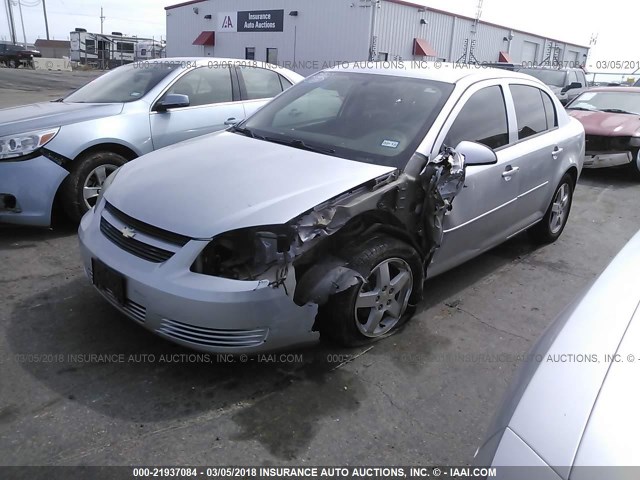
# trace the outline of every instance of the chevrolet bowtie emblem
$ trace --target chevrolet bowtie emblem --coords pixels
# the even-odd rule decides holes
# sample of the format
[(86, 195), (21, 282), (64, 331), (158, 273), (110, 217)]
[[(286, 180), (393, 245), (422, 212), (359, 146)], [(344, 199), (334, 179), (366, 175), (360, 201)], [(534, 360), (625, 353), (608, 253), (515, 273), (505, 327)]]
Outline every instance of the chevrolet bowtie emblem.
[(120, 231), (123, 237), (126, 238), (132, 238), (136, 235), (136, 231), (131, 228), (124, 226)]

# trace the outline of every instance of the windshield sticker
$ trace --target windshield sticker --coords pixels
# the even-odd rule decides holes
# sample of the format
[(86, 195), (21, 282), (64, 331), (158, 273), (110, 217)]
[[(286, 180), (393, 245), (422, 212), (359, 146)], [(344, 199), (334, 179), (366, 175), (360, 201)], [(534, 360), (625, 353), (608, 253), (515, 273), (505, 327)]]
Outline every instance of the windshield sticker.
[(590, 100), (595, 97), (596, 94), (594, 93), (584, 93), (580, 96), (580, 100), (582, 101), (586, 101)]
[(399, 144), (399, 142), (398, 141), (388, 140), (384, 140), (381, 145), (382, 147), (397, 148)]

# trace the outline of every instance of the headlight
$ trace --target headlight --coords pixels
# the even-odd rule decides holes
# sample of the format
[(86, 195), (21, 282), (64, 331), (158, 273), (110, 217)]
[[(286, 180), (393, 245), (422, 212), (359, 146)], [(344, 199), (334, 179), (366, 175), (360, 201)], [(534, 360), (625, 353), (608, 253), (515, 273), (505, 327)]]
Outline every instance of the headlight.
[(58, 132), (60, 128), (58, 128), (24, 133), (0, 137), (0, 160), (23, 157), (29, 155), (45, 145), (53, 139)]
[(229, 232), (217, 236), (205, 247), (192, 266), (191, 270), (196, 273), (238, 280), (252, 280), (261, 279), (273, 268), (287, 263), (295, 236), (294, 229), (285, 225), (268, 226), (248, 228)]
[(106, 178), (98, 195), (95, 205), (97, 207), (100, 203), (106, 191), (113, 182), (118, 173), (122, 167), (120, 167), (115, 170)]

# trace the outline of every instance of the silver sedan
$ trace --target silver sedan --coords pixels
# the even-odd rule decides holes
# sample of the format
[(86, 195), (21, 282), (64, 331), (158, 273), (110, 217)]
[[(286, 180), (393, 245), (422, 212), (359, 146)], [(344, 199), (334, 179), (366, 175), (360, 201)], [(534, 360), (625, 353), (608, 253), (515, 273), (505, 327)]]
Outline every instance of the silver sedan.
[(41, 226), (50, 225), (53, 202), (58, 198), (69, 217), (78, 222), (84, 213), (94, 206), (106, 176), (131, 159), (186, 139), (223, 129), (246, 118), (273, 97), (304, 78), (294, 72), (259, 62), (225, 59), (171, 58), (140, 62), (116, 68), (69, 95), (54, 102), (46, 102), (0, 110), (0, 222)]
[(440, 69), (414, 69), (408, 64), (392, 69), (355, 66), (319, 72), (283, 93), (244, 122), (228, 130), (175, 145), (128, 163), (111, 176), (96, 206), (82, 220), (79, 232), (85, 270), (98, 291), (129, 317), (163, 337), (192, 348), (222, 352), (253, 352), (285, 347), (326, 337), (348, 346), (383, 338), (407, 321), (423, 293), (423, 281), (460, 264), (526, 229), (540, 242), (552, 242), (561, 235), (569, 215), (574, 187), (583, 166), (585, 133), (581, 123), (569, 117), (548, 87), (531, 77), (507, 71), (466, 69), (447, 64)]

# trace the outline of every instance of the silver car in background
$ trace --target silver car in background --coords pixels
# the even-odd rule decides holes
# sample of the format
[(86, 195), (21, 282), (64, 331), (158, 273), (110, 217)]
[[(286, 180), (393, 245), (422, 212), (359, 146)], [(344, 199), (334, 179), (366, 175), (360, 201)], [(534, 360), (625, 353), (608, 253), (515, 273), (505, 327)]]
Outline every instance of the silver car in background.
[(638, 400), (640, 396), (640, 292), (637, 286), (637, 279), (640, 268), (640, 232), (627, 244), (599, 277), (547, 330), (531, 350), (505, 396), (504, 403), (488, 430), (486, 440), (477, 452), (474, 461), (475, 466), (496, 466), (499, 479), (617, 480), (638, 478), (640, 415)]
[(87, 274), (97, 289), (126, 315), (157, 334), (188, 347), (215, 352), (259, 352), (317, 340), (319, 334), (349, 347), (385, 337), (409, 319), (423, 292), (423, 280), (452, 268), (527, 229), (541, 242), (554, 242), (562, 233), (570, 211), (574, 186), (581, 172), (584, 155), (584, 128), (567, 114), (547, 86), (527, 75), (491, 69), (459, 68), (452, 64), (416, 70), (407, 63), (393, 69), (357, 65), (319, 72), (290, 88), (242, 123), (229, 129), (156, 151), (122, 167), (109, 178), (97, 206), (82, 219), (79, 231), (81, 252)]
[(166, 146), (197, 136), (223, 129), (246, 118), (272, 98), (304, 78), (294, 72), (259, 62), (228, 59), (171, 58), (145, 61), (119, 67), (99, 77), (66, 97), (53, 102), (46, 102), (0, 110), (0, 222), (41, 226), (50, 225), (53, 201), (57, 196), (70, 218), (79, 221), (83, 214), (94, 205), (106, 177), (129, 160)]

